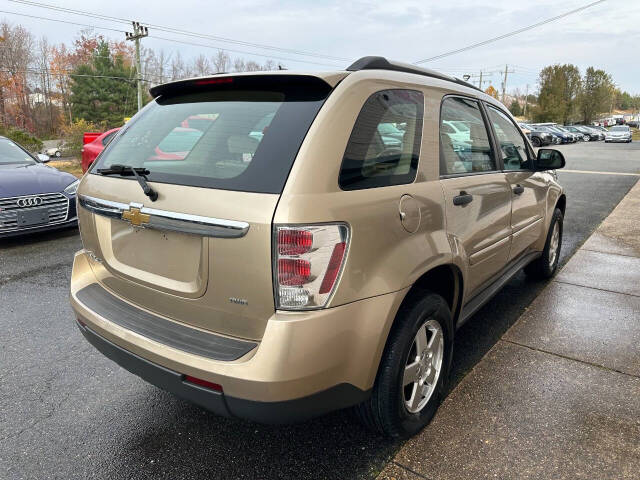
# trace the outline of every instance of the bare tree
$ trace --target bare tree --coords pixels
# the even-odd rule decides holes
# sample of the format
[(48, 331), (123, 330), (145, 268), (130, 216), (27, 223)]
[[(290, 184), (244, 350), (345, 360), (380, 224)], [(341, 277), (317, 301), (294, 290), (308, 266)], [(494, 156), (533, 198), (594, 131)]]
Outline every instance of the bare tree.
[(202, 54), (201, 54), (195, 58), (193, 64), (193, 69), (195, 76), (205, 76), (211, 74), (211, 67), (207, 58)]
[(0, 57), (0, 66), (5, 80), (6, 92), (10, 95), (6, 97), (3, 91), (3, 102), (5, 106), (4, 118), (6, 122), (6, 100), (16, 107), (13, 113), (15, 122), (18, 126), (30, 129), (32, 120), (29, 98), (30, 89), (28, 83), (28, 78), (34, 59), (34, 38), (23, 26), (13, 26), (3, 21), (0, 26), (2, 40), (2, 53)]
[(231, 58), (228, 53), (223, 50), (218, 50), (216, 54), (212, 58), (212, 63), (215, 69), (216, 73), (221, 73), (228, 72), (231, 67)]

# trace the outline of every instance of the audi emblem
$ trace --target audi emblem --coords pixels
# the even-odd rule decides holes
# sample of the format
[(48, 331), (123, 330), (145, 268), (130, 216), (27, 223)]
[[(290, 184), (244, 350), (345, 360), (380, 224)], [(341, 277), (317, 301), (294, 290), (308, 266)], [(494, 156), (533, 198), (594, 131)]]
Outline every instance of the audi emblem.
[(42, 205), (43, 201), (41, 197), (24, 197), (26, 198), (21, 198), (17, 200), (16, 204), (20, 207), (32, 207)]

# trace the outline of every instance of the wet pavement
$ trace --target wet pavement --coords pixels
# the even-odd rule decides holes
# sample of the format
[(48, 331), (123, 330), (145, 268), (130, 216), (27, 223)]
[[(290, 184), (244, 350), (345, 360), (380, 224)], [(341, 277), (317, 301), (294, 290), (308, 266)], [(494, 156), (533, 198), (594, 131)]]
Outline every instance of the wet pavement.
[[(640, 283), (640, 253), (634, 233), (640, 226), (640, 210), (635, 207), (640, 199), (639, 182), (597, 231), (573, 257), (519, 319), (448, 396), (430, 425), (403, 446), (379, 476), (379, 480), (426, 478), (431, 480), (496, 478), (505, 479), (640, 479)], [(614, 231), (624, 231), (625, 235), (611, 236)]]
[[(339, 412), (302, 424), (283, 427), (266, 426), (217, 417), (163, 392), (123, 370), (96, 351), (77, 331), (68, 302), (69, 275), (73, 252), (82, 247), (76, 230), (0, 241), (0, 479), (151, 479), (248, 478), (343, 479), (374, 478), (403, 446), (402, 442), (392, 442), (368, 433), (345, 412)], [(521, 272), (458, 332), (455, 348), (452, 386), (460, 385), (480, 367), (479, 363), (546, 287), (546, 282), (530, 282)], [(568, 202), (561, 261), (564, 265), (636, 182), (637, 177), (560, 172), (560, 180), (567, 190)], [(627, 145), (580, 144), (562, 147), (570, 169), (606, 170), (618, 167), (627, 172), (640, 172), (640, 142)], [(631, 372), (633, 356), (630, 350), (618, 369)], [(594, 347), (586, 362), (609, 361)], [(424, 478), (398, 465), (404, 478)], [(448, 457), (452, 466), (462, 466), (464, 457)], [(497, 376), (491, 384), (498, 388), (501, 380)], [(619, 163), (611, 162), (613, 151)], [(472, 416), (474, 404), (467, 405)]]

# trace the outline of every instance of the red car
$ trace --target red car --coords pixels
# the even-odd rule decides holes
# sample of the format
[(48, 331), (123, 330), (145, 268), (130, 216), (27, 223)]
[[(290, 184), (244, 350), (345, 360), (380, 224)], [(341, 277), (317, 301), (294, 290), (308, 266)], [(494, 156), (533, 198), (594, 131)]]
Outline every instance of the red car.
[[(155, 155), (147, 160), (183, 160), (194, 145), (202, 135), (204, 131), (209, 128), (216, 118), (204, 116), (190, 116), (182, 122), (182, 126), (174, 128), (160, 143), (155, 149)], [(115, 135), (119, 131), (120, 127), (106, 131), (103, 134), (85, 133), (85, 143), (82, 150), (82, 168), (84, 174), (87, 171), (98, 155)]]
[(119, 127), (107, 131), (99, 135), (92, 141), (83, 145), (81, 152), (82, 156), (81, 164), (83, 173), (85, 173), (94, 161), (98, 155), (115, 135), (119, 131)]

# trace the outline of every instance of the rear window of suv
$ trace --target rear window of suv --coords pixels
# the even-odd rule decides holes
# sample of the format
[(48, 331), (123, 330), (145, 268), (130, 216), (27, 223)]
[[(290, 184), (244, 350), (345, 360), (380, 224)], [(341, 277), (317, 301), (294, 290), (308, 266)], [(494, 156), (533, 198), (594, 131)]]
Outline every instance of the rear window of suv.
[(315, 77), (274, 75), (232, 77), (231, 81), (209, 84), (205, 81), (184, 82), (170, 90), (170, 94), (159, 96), (125, 126), (119, 136), (103, 152), (92, 171), (120, 164), (147, 168), (150, 172), (148, 181), (202, 187), (264, 193), (281, 193), (298, 150), (314, 118), (330, 92), (331, 87), (322, 80)]

